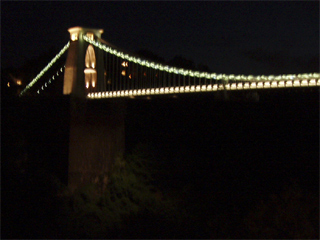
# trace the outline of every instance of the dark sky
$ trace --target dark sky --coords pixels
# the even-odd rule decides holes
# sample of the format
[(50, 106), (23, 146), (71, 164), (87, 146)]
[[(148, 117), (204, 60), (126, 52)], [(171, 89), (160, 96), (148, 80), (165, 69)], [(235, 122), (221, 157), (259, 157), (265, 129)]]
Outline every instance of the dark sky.
[(68, 27), (79, 26), (105, 29), (102, 38), (123, 49), (133, 52), (140, 49), (146, 49), (168, 60), (178, 54), (192, 60), (197, 64), (202, 63), (208, 65), (213, 72), (236, 74), (283, 74), (319, 71), (319, 2), (263, 1), (245, 2), (241, 1), (235, 2), (226, 1), (220, 2), (89, 2), (60, 2), (56, 1), (48, 2), (5, 2), (1, 1), (1, 59), (3, 68), (11, 66), (18, 67), (28, 59), (36, 57), (53, 46), (61, 49), (69, 39)]

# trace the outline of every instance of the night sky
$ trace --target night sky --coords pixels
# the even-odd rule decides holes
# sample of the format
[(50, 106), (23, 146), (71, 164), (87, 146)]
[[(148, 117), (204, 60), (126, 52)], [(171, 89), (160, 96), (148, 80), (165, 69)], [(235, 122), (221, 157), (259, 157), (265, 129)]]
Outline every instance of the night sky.
[[(206, 65), (215, 73), (255, 75), (266, 74), (287, 74), (319, 72), (319, 1), (281, 1), (135, 2), (97, 2), (79, 1), (17, 2), (1, 1), (1, 46), (2, 90), (1, 128), (2, 189), (4, 210), (1, 214), (2, 238), (47, 239), (164, 238), (201, 239), (319, 239), (319, 88), (313, 87), (209, 92), (135, 98), (79, 101), (62, 95), (62, 82), (57, 87), (60, 95), (41, 94), (37, 97), (17, 97), (17, 88), (9, 87), (5, 81), (11, 71), (34, 71), (27, 63), (44, 55), (49, 56), (52, 48), (59, 50), (71, 39), (67, 28), (78, 26), (105, 30), (101, 37), (113, 45), (133, 53), (139, 50), (147, 50), (169, 61), (179, 55), (198, 64)], [(113, 161), (113, 152), (124, 141), (126, 157), (117, 159), (110, 172), (106, 192), (97, 199), (97, 191), (83, 188), (71, 195), (67, 187), (69, 161), (69, 148), (79, 152), (79, 166), (99, 166), (96, 161)], [(69, 147), (72, 139), (88, 139), (83, 148)], [(88, 177), (92, 172), (85, 170), (80, 177)]]
[(105, 29), (102, 38), (117, 46), (130, 52), (134, 52), (141, 49), (146, 49), (158, 55), (168, 61), (176, 55), (180, 55), (199, 64), (207, 64), (212, 72), (235, 74), (283, 74), (307, 72), (318, 72), (319, 60), (319, 1), (309, 2), (275, 2), (271, 1), (237, 2), (226, 1), (222, 2), (112, 2), (39, 2), (34, 2), (1, 2), (1, 33), (2, 37), (1, 50), (2, 68), (11, 67), (18, 67), (28, 60), (34, 58), (47, 51), (53, 46), (60, 50), (69, 39), (68, 27), (80, 26)]

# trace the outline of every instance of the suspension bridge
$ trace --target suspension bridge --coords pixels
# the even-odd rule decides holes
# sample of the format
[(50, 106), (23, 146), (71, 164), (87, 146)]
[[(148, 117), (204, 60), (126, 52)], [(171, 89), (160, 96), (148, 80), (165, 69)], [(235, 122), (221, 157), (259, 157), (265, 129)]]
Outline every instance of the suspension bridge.
[[(232, 91), (259, 89), (274, 89), (289, 88), (316, 87), (320, 86), (320, 73), (314, 73), (288, 74), (278, 75), (261, 75), (257, 76), (202, 72), (170, 66), (154, 62), (126, 52), (114, 46), (101, 38), (102, 29), (87, 29), (79, 27), (69, 28), (70, 36), (70, 40), (52, 60), (26, 87), (21, 93), (20, 97), (28, 93), (35, 93), (41, 95), (60, 76), (64, 76), (63, 81), (63, 94), (69, 94), (73, 93), (79, 96), (91, 99), (111, 98), (173, 94), (179, 94), (197, 92)], [(68, 50), (67, 62), (57, 70), (56, 74), (50, 77), (46, 76), (47, 71), (54, 66), (58, 61)]]
[[(102, 29), (90, 29), (79, 27), (73, 27), (68, 30), (70, 34), (70, 40), (60, 51), (26, 87), (19, 96), (47, 96), (53, 86), (58, 86), (58, 91), (69, 97), (68, 103), (71, 108), (65, 112), (38, 111), (38, 114), (50, 115), (49, 120), (54, 119), (59, 114), (65, 117), (69, 128), (68, 141), (68, 146), (60, 146), (67, 149), (67, 156), (57, 157), (56, 159), (67, 158), (68, 164), (68, 184), (72, 190), (86, 183), (100, 183), (105, 186), (108, 181), (108, 173), (112, 164), (117, 158), (123, 154), (125, 146), (125, 125), (124, 102), (126, 98), (132, 98), (143, 96), (197, 93), (225, 91), (247, 91), (260, 89), (309, 88), (320, 87), (320, 73), (305, 73), (297, 74), (248, 76), (242, 75), (202, 72), (170, 66), (154, 62), (126, 52), (114, 46), (101, 38)], [(59, 127), (54, 120), (48, 124), (59, 131)], [(40, 123), (34, 123), (37, 129)], [(46, 146), (51, 146), (51, 136), (50, 141)], [(34, 97), (38, 100), (42, 103), (41, 98)], [(111, 99), (103, 101), (98, 99)]]

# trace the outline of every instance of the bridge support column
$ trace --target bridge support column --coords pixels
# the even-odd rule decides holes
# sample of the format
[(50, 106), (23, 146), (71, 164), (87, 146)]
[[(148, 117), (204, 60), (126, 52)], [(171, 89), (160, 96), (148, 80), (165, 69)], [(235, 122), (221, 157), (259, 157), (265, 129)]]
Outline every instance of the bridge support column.
[(103, 192), (108, 182), (108, 175), (113, 164), (117, 158), (121, 158), (124, 152), (125, 144), (125, 125), (124, 121), (125, 105), (125, 101), (120, 99), (107, 101), (101, 100), (88, 100), (71, 97), (71, 106), (69, 148), (68, 184), (71, 191), (88, 184), (97, 184)]

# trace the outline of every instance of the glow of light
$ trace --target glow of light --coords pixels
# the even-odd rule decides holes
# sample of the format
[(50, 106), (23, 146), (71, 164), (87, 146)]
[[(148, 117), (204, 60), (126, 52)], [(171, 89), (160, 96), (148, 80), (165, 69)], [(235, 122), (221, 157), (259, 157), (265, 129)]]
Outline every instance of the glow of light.
[(128, 67), (128, 62), (124, 61), (124, 63), (123, 61), (121, 65), (124, 67)]
[(270, 82), (265, 82), (264, 87), (265, 88), (270, 88)]
[(313, 73), (312, 76), (314, 78), (319, 78), (320, 77), (320, 73)]
[(126, 71), (124, 70), (123, 69), (121, 73), (123, 77), (124, 76), (126, 75)]
[(218, 87), (218, 89), (223, 90), (224, 89), (224, 85), (223, 84), (219, 84)]
[(236, 83), (232, 83), (231, 86), (232, 91), (233, 90), (237, 88)]
[(169, 93), (169, 88), (167, 86), (165, 89), (165, 93)]
[(212, 89), (212, 85), (208, 85), (207, 88), (208, 91), (211, 91)]
[(252, 82), (250, 86), (251, 90), (253, 88), (256, 88), (256, 83), (254, 82)]
[(10, 87), (10, 82), (9, 83), (8, 81), (7, 86)]
[(22, 81), (21, 80), (17, 80), (16, 84), (18, 85), (22, 85)]
[(279, 81), (278, 86), (279, 87), (284, 87), (285, 85), (284, 81)]
[(130, 80), (132, 77), (130, 73), (129, 78)]
[(201, 89), (200, 85), (196, 86), (196, 91), (200, 91)]
[(274, 80), (271, 84), (271, 85), (272, 88), (276, 88), (277, 86), (277, 82), (275, 81)]
[(78, 34), (77, 33), (73, 33), (71, 36), (71, 40), (74, 41), (78, 40)]
[(237, 88), (238, 89), (242, 89), (243, 88), (243, 84), (242, 83), (238, 83)]
[(263, 88), (263, 83), (262, 82), (258, 82), (257, 87), (258, 88)]
[(286, 82), (286, 87), (292, 87), (292, 81), (291, 80), (289, 81)]
[(300, 86), (300, 81), (299, 80), (295, 80), (293, 84), (293, 86), (298, 87), (296, 86)]
[(89, 32), (86, 34), (87, 36), (90, 40), (94, 40), (94, 34)]
[(202, 91), (205, 91), (206, 89), (206, 85), (203, 85), (201, 88)]
[(302, 80), (301, 85), (302, 86), (308, 86), (308, 81), (306, 80)]
[(250, 84), (247, 82), (245, 83), (243, 88), (245, 89), (249, 89), (250, 88)]
[(93, 80), (92, 85), (93, 89), (95, 86), (95, 82)]
[(90, 74), (91, 73), (96, 73), (96, 70), (91, 68), (86, 68), (84, 71), (84, 73)]
[(89, 86), (89, 82), (86, 82), (86, 87), (88, 90)]
[(309, 86), (316, 86), (316, 80), (315, 79), (311, 79), (309, 82)]

